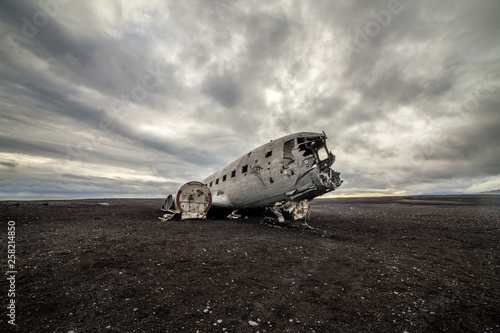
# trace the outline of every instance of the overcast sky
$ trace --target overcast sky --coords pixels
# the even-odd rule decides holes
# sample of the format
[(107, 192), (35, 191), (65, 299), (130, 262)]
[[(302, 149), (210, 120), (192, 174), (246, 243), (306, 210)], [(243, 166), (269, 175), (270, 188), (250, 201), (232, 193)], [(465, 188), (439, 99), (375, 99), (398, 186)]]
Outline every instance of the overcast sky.
[(334, 167), (345, 181), (335, 195), (372, 194), (405, 194), (486, 191), (500, 189), (500, 2), (496, 0), (472, 1), (445, 0), (441, 1), (247, 1), (239, 0), (187, 1), (100, 1), (52, 0), (30, 1), (5, 0), (0, 2), (0, 165), (1, 199), (35, 197), (99, 198), (104, 197), (162, 197), (189, 180), (200, 180), (254, 148), (286, 134), (303, 131), (327, 132), (329, 147), (337, 157)]

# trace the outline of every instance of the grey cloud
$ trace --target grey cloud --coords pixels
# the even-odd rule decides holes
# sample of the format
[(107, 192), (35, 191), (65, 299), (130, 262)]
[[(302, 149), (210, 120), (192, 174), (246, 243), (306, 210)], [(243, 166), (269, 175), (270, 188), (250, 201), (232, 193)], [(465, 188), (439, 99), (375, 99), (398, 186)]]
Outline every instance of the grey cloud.
[(285, 16), (270, 16), (265, 14), (252, 16), (245, 22), (248, 39), (247, 50), (246, 55), (251, 63), (259, 63), (260, 60), (275, 60), (276, 57), (282, 56), (287, 52), (286, 43), (291, 33), (291, 29), (290, 24)]
[[(120, 195), (146, 195), (150, 197), (161, 197), (165, 196), (169, 193), (168, 189), (173, 189), (178, 188), (181, 184), (173, 182), (158, 182), (123, 179), (117, 179), (101, 177), (93, 177), (73, 175), (66, 175), (62, 178), (57, 178), (50, 175), (36, 175), (29, 177), (18, 178), (14, 182), (8, 181), (2, 185), (9, 190), (13, 190), (35, 196), (57, 196), (81, 198), (99, 198)], [(50, 183), (50, 187), (46, 186)]]
[(21, 151), (28, 154), (33, 155), (52, 157), (60, 157), (64, 156), (64, 147), (61, 145), (49, 145), (39, 142), (34, 142), (30, 140), (21, 140), (10, 137), (2, 137), (0, 141), (0, 146), (3, 152), (19, 152)]
[(20, 163), (14, 162), (4, 161), (0, 161), (0, 165), (1, 165), (8, 168), (16, 168), (19, 164)]
[[(1, 15), (5, 17), (9, 17), (11, 24), (16, 27), (20, 37), (23, 37), (31, 42), (23, 45), (31, 48), (35, 53), (41, 57), (50, 57), (48, 56), (60, 57), (65, 54), (70, 54), (79, 61), (82, 66), (88, 65), (90, 61), (91, 55), (94, 51), (94, 45), (91, 40), (87, 39), (77, 38), (68, 31), (62, 28), (57, 21), (57, 14), (53, 18), (42, 8), (34, 2), (25, 2), (13, 1), (7, 0), (1, 8)], [(64, 10), (64, 8), (59, 8), (59, 10)]]
[(243, 97), (242, 94), (243, 93), (238, 85), (238, 82), (229, 76), (225, 77), (209, 77), (205, 83), (204, 83), (202, 91), (206, 94), (214, 99), (218, 102), (223, 106), (229, 108), (235, 107), (241, 103)]
[[(379, 0), (368, 3), (364, 1), (336, 2), (332, 1), (259, 3), (234, 2), (232, 6), (217, 9), (211, 2), (85, 3), (70, 2), (60, 6), (59, 12), (26, 43), (19, 43), (17, 53), (6, 37), (22, 33), (23, 17), (30, 19), (41, 7), (37, 1), (4, 1), (0, 6), (0, 27), (4, 44), (0, 51), (0, 107), (2, 134), (0, 149), (8, 157), (1, 164), (5, 170), (16, 169), (8, 177), (10, 191), (43, 193), (54, 175), (47, 166), (31, 165), (34, 176), (25, 175), (24, 164), (15, 159), (15, 153), (47, 158), (58, 164), (70, 158), (81, 162), (81, 168), (102, 166), (103, 178), (82, 175), (65, 169), (64, 179), (50, 189), (51, 193), (71, 193), (71, 187), (85, 193), (123, 193), (133, 189), (139, 193), (151, 192), (154, 185), (147, 181), (115, 179), (105, 171), (114, 168), (172, 179), (199, 179), (266, 141), (294, 131), (324, 131), (329, 135), (331, 148), (337, 156), (337, 165), (347, 182), (338, 193), (412, 191), (468, 188), (475, 182), (484, 182), (500, 175), (498, 157), (498, 94), (500, 28), (498, 0), (479, 3), (460, 1), (420, 2), (401, 0), (402, 9), (361, 47), (356, 45), (356, 32), (375, 19), (372, 13), (387, 9), (389, 1)], [(99, 126), (104, 119), (113, 125), (112, 131), (102, 131)], [(158, 187), (175, 191), (176, 181), (168, 181)], [(359, 48), (349, 54), (345, 46)]]

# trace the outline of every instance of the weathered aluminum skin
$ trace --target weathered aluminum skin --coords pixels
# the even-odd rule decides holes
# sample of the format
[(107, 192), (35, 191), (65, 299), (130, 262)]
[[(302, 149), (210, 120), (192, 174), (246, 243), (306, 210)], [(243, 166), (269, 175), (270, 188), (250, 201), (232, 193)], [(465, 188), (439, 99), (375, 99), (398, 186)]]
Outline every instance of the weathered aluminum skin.
[(326, 135), (322, 133), (300, 132), (279, 138), (261, 146), (244, 155), (203, 180), (212, 193), (212, 206), (239, 208), (253, 208), (269, 206), (281, 201), (298, 202), (304, 200), (309, 200), (334, 190), (343, 183), (338, 173), (329, 167), (336, 161), (334, 155), (326, 149)]

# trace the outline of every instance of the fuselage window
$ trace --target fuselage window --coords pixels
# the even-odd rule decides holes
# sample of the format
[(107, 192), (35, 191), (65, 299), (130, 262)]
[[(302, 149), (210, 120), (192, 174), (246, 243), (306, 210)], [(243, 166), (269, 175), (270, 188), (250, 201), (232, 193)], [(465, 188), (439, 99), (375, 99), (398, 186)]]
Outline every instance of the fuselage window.
[(329, 154), (326, 148), (327, 147), (320, 149), (318, 151), (318, 156), (320, 160), (321, 161), (326, 160), (329, 156)]
[(242, 173), (246, 173), (248, 170), (248, 165), (246, 165), (242, 167)]
[(212, 187), (213, 183), (212, 181), (211, 181), (209, 186)]
[(216, 185), (219, 184), (219, 178), (217, 178), (215, 183)]
[(265, 157), (267, 158), (272, 156), (272, 151), (270, 151), (266, 153)]
[(235, 177), (236, 173), (236, 170), (233, 170), (231, 173), (231, 178)]
[(293, 161), (293, 156), (292, 151), (294, 147), (295, 144), (293, 139), (285, 142), (283, 148), (283, 156), (285, 160), (286, 163)]
[(226, 177), (227, 178), (225, 174), (222, 179), (222, 181), (226, 181)]

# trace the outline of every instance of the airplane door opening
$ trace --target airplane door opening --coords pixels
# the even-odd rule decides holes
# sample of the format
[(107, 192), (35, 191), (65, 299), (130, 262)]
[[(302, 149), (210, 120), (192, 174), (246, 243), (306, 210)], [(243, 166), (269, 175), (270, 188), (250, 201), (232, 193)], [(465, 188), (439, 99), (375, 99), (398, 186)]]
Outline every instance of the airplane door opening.
[(293, 139), (285, 142), (283, 148), (283, 153), (284, 165), (285, 167), (294, 161), (292, 151), (295, 145), (294, 139)]

